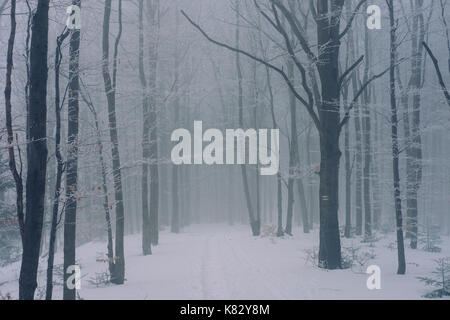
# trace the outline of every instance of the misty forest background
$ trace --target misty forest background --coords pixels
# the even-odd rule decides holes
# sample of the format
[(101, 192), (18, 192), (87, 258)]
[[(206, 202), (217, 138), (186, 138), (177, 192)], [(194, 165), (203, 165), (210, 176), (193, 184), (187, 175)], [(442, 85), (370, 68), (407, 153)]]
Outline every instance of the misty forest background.
[[(407, 272), (404, 248), (424, 249), (423, 235), (450, 235), (449, 97), (444, 84), (450, 85), (449, 0), (415, 0), (309, 1), (275, 0), (212, 1), (208, 0), (113, 0), (98, 1), (0, 0), (1, 86), (6, 95), (1, 98), (0, 159), (0, 264), (5, 265), (21, 259), (20, 299), (34, 298), (39, 257), (45, 256), (48, 263), (46, 297), (52, 299), (54, 252), (64, 252), (64, 270), (77, 263), (76, 247), (98, 239), (106, 241), (110, 282), (123, 285), (126, 273), (124, 236), (142, 232), (142, 253), (149, 256), (159, 241), (159, 230), (169, 229), (175, 235), (191, 224), (248, 224), (248, 237), (269, 234), (280, 237), (298, 233), (308, 233), (319, 228), (317, 265), (325, 269), (342, 269), (341, 237), (375, 241), (380, 234), (396, 233), (399, 275)], [(204, 128), (275, 128), (280, 130), (280, 170), (277, 176), (260, 176), (258, 166), (176, 166), (171, 163), (171, 132), (179, 127), (192, 130), (195, 119), (203, 121)], [(66, 30), (66, 8), (72, 4), (82, 7), (82, 30)], [(381, 7), (381, 30), (366, 28), (369, 5)], [(64, 299), (76, 299), (76, 290), (64, 286)]]

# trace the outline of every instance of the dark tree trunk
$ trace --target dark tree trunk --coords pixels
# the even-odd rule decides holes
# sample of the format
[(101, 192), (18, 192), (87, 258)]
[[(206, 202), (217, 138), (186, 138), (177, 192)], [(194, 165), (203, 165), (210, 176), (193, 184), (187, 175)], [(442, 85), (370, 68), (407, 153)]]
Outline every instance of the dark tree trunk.
[(27, 113), (29, 138), (27, 145), (27, 169), (28, 167), (26, 186), (26, 208), (25, 233), (19, 284), (19, 299), (24, 300), (32, 300), (37, 286), (37, 273), (43, 221), (45, 196), (45, 191), (47, 156), (46, 132), (47, 108), (46, 102), (48, 67), (47, 63), (48, 43), (48, 22), (49, 0), (39, 0), (33, 19), (30, 58), (30, 94), (29, 109)]
[(398, 274), (406, 274), (406, 267), (404, 246), (402, 212), (402, 207), (400, 189), (399, 151), (398, 136), (398, 120), (397, 109), (396, 92), (395, 67), (397, 56), (397, 48), (396, 31), (397, 27), (394, 15), (394, 4), (393, 0), (388, 0), (389, 13), (390, 19), (390, 94), (392, 117), (391, 116), (392, 136), (393, 162), (393, 173), (394, 193), (397, 237), (398, 259)]
[(55, 140), (55, 153), (57, 165), (56, 174), (56, 178), (54, 196), (52, 208), (51, 229), (50, 228), (49, 248), (47, 270), (46, 295), (46, 300), (52, 300), (53, 288), (53, 274), (54, 262), (55, 246), (59, 214), (59, 204), (60, 200), (62, 179), (64, 168), (64, 161), (61, 152), (61, 110), (62, 108), (60, 100), (60, 85), (59, 81), (60, 75), (60, 68), (62, 57), (61, 47), (64, 41), (69, 36), (69, 31), (65, 30), (57, 39), (57, 46), (55, 54), (55, 117), (56, 121)]
[[(64, 270), (68, 270), (69, 266), (75, 265), (76, 237), (76, 225), (77, 205), (78, 189), (77, 185), (78, 175), (78, 150), (79, 118), (79, 66), (80, 30), (75, 30), (71, 31), (70, 48), (69, 74), (68, 111), (68, 142), (66, 168), (66, 199), (64, 225)], [(76, 300), (76, 288), (72, 289), (68, 288), (67, 284), (70, 274), (64, 271), (64, 283), (63, 300)], [(71, 3), (80, 7), (81, 0), (75, 0)]]
[(338, 217), (339, 166), (341, 154), (339, 147), (340, 117), (340, 92), (338, 84), (339, 72), (339, 58), (340, 42), (339, 38), (340, 16), (342, 5), (332, 0), (332, 7), (328, 9), (328, 0), (317, 0), (317, 6), (318, 16), (317, 27), (319, 58), (318, 68), (322, 87), (322, 99), (319, 114), (321, 123), (320, 142), (321, 157), (320, 172), (320, 233), (319, 266), (328, 269), (341, 269), (341, 250)]
[(24, 236), (24, 218), (23, 195), (23, 185), (22, 172), (17, 170), (14, 147), (14, 137), (12, 121), (12, 108), (11, 101), (12, 83), (11, 79), (13, 67), (13, 54), (16, 31), (16, 0), (12, 0), (11, 3), (10, 15), (11, 21), (11, 27), (10, 36), (8, 42), (6, 84), (4, 93), (5, 95), (5, 103), (6, 125), (8, 137), (8, 145), (9, 167), (14, 179), (16, 188), (16, 205), (17, 215), (22, 243), (23, 246)]
[(105, 7), (103, 25), (103, 66), (102, 66), (106, 97), (108, 102), (108, 113), (109, 127), (111, 142), (111, 149), (113, 168), (113, 176), (115, 196), (116, 218), (116, 232), (114, 265), (114, 273), (111, 277), (111, 282), (115, 284), (123, 284), (125, 279), (124, 235), (124, 207), (120, 157), (115, 106), (116, 102), (115, 96), (116, 92), (117, 59), (118, 51), (118, 46), (120, 41), (122, 30), (122, 1), (119, 0), (119, 32), (115, 44), (113, 68), (113, 79), (111, 79), (109, 68), (109, 37), (111, 9), (111, 0), (105, 0)]

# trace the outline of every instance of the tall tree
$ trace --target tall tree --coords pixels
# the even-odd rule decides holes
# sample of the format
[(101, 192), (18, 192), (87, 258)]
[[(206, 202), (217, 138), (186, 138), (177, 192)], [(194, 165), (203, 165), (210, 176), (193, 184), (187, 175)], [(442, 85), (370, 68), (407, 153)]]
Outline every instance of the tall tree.
[(143, 158), (141, 183), (142, 185), (142, 193), (141, 197), (142, 205), (142, 245), (143, 255), (148, 255), (152, 254), (151, 247), (151, 235), (149, 211), (149, 206), (148, 202), (149, 198), (148, 189), (148, 175), (149, 163), (148, 165), (150, 149), (149, 148), (149, 93), (147, 87), (147, 83), (144, 64), (144, 30), (143, 25), (144, 5), (143, 0), (139, 0), (139, 75), (142, 88), (142, 92), (143, 98), (142, 97), (143, 113), (143, 135), (142, 142)]
[(149, 141), (150, 181), (150, 219), (151, 239), (152, 245), (158, 245), (159, 239), (159, 168), (158, 129), (157, 86), (158, 53), (159, 41), (160, 8), (160, 4), (159, 0), (154, 0), (149, 3), (149, 21), (150, 25), (149, 48), (149, 108), (149, 128), (150, 132)]
[(114, 267), (114, 272), (111, 276), (111, 282), (115, 284), (123, 284), (125, 279), (124, 233), (124, 217), (125, 219), (121, 167), (121, 163), (119, 149), (119, 144), (116, 113), (116, 80), (118, 64), (118, 50), (122, 32), (122, 1), (119, 0), (118, 7), (119, 31), (114, 45), (113, 66), (113, 74), (112, 79), (109, 68), (109, 44), (110, 22), (112, 6), (112, 0), (105, 0), (105, 6), (103, 24), (103, 38), (102, 43), (103, 53), (102, 72), (104, 81), (105, 91), (108, 103), (108, 116), (111, 145), (111, 149), (113, 168), (113, 174), (115, 201), (116, 217), (116, 229)]
[[(180, 233), (180, 204), (179, 206), (180, 197), (179, 186), (180, 182), (179, 175), (180, 171), (178, 166), (172, 164), (172, 198), (173, 196), (172, 204), (171, 227), (171, 233)], [(178, 40), (176, 40), (174, 58), (174, 90), (175, 94), (174, 101), (174, 116), (175, 126), (179, 125), (180, 117), (180, 99), (179, 95), (180, 87), (180, 55), (179, 51)], [(175, 17), (176, 21), (175, 28), (176, 37), (178, 38), (179, 28), (179, 19), (178, 10), (176, 10)]]
[[(68, 270), (69, 266), (75, 265), (76, 241), (77, 202), (78, 194), (78, 175), (79, 115), (79, 90), (80, 92), (79, 76), (80, 38), (81, 34), (80, 30), (76, 29), (71, 32), (69, 54), (69, 80), (68, 103), (68, 141), (66, 167), (66, 197), (64, 227), (64, 270)], [(63, 300), (76, 300), (76, 289), (68, 286), (69, 273), (64, 272), (64, 283)], [(81, 0), (73, 0), (72, 4), (81, 8)]]
[(394, 0), (387, 0), (387, 4), (389, 9), (390, 25), (390, 93), (391, 111), (392, 113), (391, 118), (393, 165), (393, 175), (394, 195), (395, 207), (396, 227), (397, 239), (398, 261), (398, 267), (397, 274), (406, 274), (406, 266), (404, 246), (403, 231), (402, 206), (400, 183), (399, 154), (398, 129), (398, 114), (396, 96), (396, 89), (395, 68), (397, 60), (397, 38), (396, 33), (398, 20), (397, 22), (395, 18), (394, 5)]
[[(11, 24), (10, 37), (9, 35), (7, 54), (6, 83), (4, 92), (5, 96), (5, 105), (6, 125), (8, 137), (8, 144), (9, 166), (11, 172), (16, 186), (16, 205), (17, 215), (22, 242), (23, 245), (24, 235), (24, 218), (23, 195), (23, 187), (22, 170), (17, 169), (14, 146), (14, 135), (12, 121), (12, 105), (11, 101), (12, 85), (12, 74), (14, 62), (13, 61), (13, 56), (16, 33), (16, 0), (11, 0), (10, 17)], [(6, 5), (7, 0), (2, 5)]]
[(39, 260), (39, 254), (42, 232), (44, 209), (47, 156), (47, 146), (46, 137), (47, 103), (46, 105), (48, 66), (47, 62), (48, 44), (48, 22), (49, 0), (39, 0), (33, 18), (30, 57), (30, 94), (29, 109), (27, 113), (29, 140), (27, 144), (27, 163), (26, 200), (26, 214), (23, 252), (19, 283), (19, 299), (24, 300), (32, 300), (37, 286), (37, 272)]
[[(320, 237), (319, 262), (321, 267), (329, 269), (336, 269), (341, 268), (341, 252), (338, 213), (339, 168), (341, 153), (339, 147), (339, 138), (343, 127), (348, 121), (350, 108), (341, 120), (340, 109), (340, 91), (342, 82), (351, 71), (361, 63), (363, 56), (359, 59), (347, 70), (341, 74), (339, 70), (339, 56), (341, 40), (351, 27), (354, 17), (366, 0), (360, 1), (343, 31), (340, 31), (342, 8), (345, 1), (339, 0), (317, 0), (317, 8), (312, 4), (311, 9), (317, 25), (318, 57), (313, 53), (307, 40), (304, 36), (304, 31), (295, 14), (287, 8), (281, 0), (269, 0), (270, 16), (255, 0), (254, 4), (269, 23), (283, 38), (289, 55), (293, 60), (301, 76), (301, 86), (306, 94), (306, 99), (293, 85), (284, 71), (273, 64), (247, 52), (230, 46), (212, 39), (204, 30), (183, 12), (188, 21), (206, 37), (211, 42), (264, 64), (281, 75), (298, 100), (304, 105), (319, 132), (321, 157), (320, 172)], [(321, 86), (321, 94), (318, 114), (314, 108), (314, 98), (306, 77), (306, 70), (296, 55), (293, 44), (290, 40), (286, 30), (280, 21), (280, 13), (284, 16), (309, 60), (314, 62), (319, 75)], [(353, 100), (352, 106), (357, 101), (365, 89), (371, 82), (385, 74), (389, 70), (375, 75), (362, 84)]]
[[(254, 207), (250, 193), (250, 191), (248, 179), (247, 168), (245, 164), (240, 166), (246, 203), (249, 216), (249, 220), (252, 232), (254, 236), (258, 236), (260, 233), (260, 221), (257, 213), (255, 213)], [(235, 59), (237, 73), (238, 93), (238, 104), (239, 124), (240, 128), (244, 129), (245, 127), (244, 121), (243, 80), (243, 76), (240, 53), (236, 51), (236, 61)], [(236, 48), (239, 49), (240, 45), (240, 26), (239, 26), (241, 17), (239, 0), (236, 3), (236, 29), (235, 34)]]
[[(364, 239), (367, 241), (371, 239), (372, 235), (372, 219), (371, 182), (372, 151), (371, 144), (371, 116), (369, 103), (371, 103), (370, 98), (370, 92), (371, 86), (368, 86), (365, 90), (362, 96), (363, 104), (363, 131), (364, 153), (363, 178), (364, 190)], [(363, 81), (366, 83), (370, 75), (371, 51), (371, 39), (368, 28), (365, 28), (365, 36), (364, 47), (365, 57)], [(366, 12), (368, 6), (366, 2)]]
[(62, 105), (60, 101), (60, 69), (62, 58), (62, 54), (61, 47), (65, 39), (69, 36), (70, 32), (65, 28), (61, 35), (57, 36), (57, 42), (55, 56), (55, 106), (54, 104), (55, 112), (56, 127), (55, 130), (55, 155), (57, 164), (56, 165), (56, 176), (54, 196), (53, 200), (49, 245), (49, 250), (47, 264), (47, 266), (46, 300), (52, 300), (53, 288), (53, 279), (54, 257), (56, 249), (56, 239), (59, 216), (59, 206), (60, 200), (62, 179), (64, 170), (64, 162), (61, 151), (61, 113)]

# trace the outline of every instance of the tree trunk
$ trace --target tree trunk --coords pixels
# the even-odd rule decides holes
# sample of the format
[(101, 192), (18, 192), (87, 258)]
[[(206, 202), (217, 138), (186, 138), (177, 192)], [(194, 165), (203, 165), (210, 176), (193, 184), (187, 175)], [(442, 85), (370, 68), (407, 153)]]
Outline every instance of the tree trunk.
[(399, 153), (398, 134), (398, 122), (395, 79), (395, 67), (397, 56), (396, 29), (397, 29), (394, 13), (394, 4), (393, 0), (388, 0), (389, 13), (390, 19), (390, 94), (392, 117), (391, 116), (392, 136), (393, 164), (394, 202), (395, 200), (396, 229), (397, 235), (398, 263), (398, 274), (406, 274), (406, 267), (404, 246), (403, 233), (402, 208), (400, 189)]
[(320, 137), (321, 162), (320, 167), (320, 231), (319, 266), (328, 269), (341, 269), (341, 251), (338, 215), (339, 166), (341, 154), (339, 147), (340, 115), (340, 92), (338, 84), (339, 72), (339, 52), (340, 48), (339, 33), (340, 10), (337, 3), (333, 3), (329, 11), (327, 0), (319, 0), (317, 8), (318, 14), (317, 28), (318, 40), (319, 62), (318, 67), (322, 88), (321, 96), (322, 100), (320, 107), (319, 114), (321, 124)]
[[(359, 104), (355, 104), (354, 109), (354, 119), (356, 151), (355, 158), (355, 166), (354, 170), (355, 176), (355, 190), (356, 212), (356, 229), (355, 231), (356, 235), (362, 235), (363, 227), (363, 190), (362, 167), (363, 158), (362, 137), (361, 112)], [(350, 50), (350, 57), (351, 61), (356, 61), (356, 54), (354, 34), (352, 28), (348, 32), (348, 40), (350, 44), (349, 48)], [(351, 76), (352, 87), (353, 91), (353, 95), (356, 95), (357, 91), (358, 84), (357, 75), (355, 71)]]
[(115, 196), (116, 216), (116, 240), (115, 242), (114, 273), (111, 277), (111, 282), (115, 284), (123, 284), (125, 279), (124, 235), (124, 208), (120, 157), (115, 106), (116, 102), (115, 96), (116, 90), (116, 84), (117, 62), (118, 47), (122, 31), (122, 1), (119, 0), (119, 33), (116, 39), (114, 55), (113, 79), (111, 79), (109, 68), (109, 37), (111, 9), (111, 0), (105, 0), (105, 7), (103, 25), (103, 63), (102, 70), (104, 81), (106, 95), (108, 103), (108, 113), (109, 127), (111, 142), (111, 151), (113, 167), (113, 176)]
[(59, 204), (60, 200), (62, 179), (64, 168), (64, 161), (61, 152), (61, 111), (62, 107), (60, 101), (60, 85), (59, 81), (60, 75), (60, 66), (62, 58), (61, 47), (64, 41), (69, 34), (69, 31), (64, 31), (57, 39), (57, 46), (55, 54), (55, 117), (56, 121), (55, 144), (55, 153), (57, 162), (55, 187), (52, 210), (51, 225), (49, 243), (49, 248), (47, 268), (46, 297), (46, 300), (52, 300), (53, 286), (53, 274), (54, 260), (56, 236), (59, 216)]
[[(294, 182), (297, 178), (295, 176), (297, 172), (297, 156), (296, 152), (298, 147), (297, 128), (296, 121), (296, 100), (292, 90), (289, 90), (289, 103), (290, 107), (291, 129), (289, 148), (289, 161), (288, 184), (288, 196), (287, 213), (285, 233), (292, 236), (292, 225), (294, 205)], [(293, 84), (295, 84), (294, 67), (294, 62), (290, 58), (287, 63), (288, 76)]]
[[(370, 190), (371, 182), (371, 161), (372, 157), (371, 142), (371, 123), (369, 103), (370, 103), (370, 87), (365, 89), (363, 96), (363, 131), (364, 153), (363, 183), (364, 185), (364, 209), (365, 213), (364, 226), (364, 237), (365, 241), (369, 241), (372, 237), (372, 213), (371, 188)], [(367, 82), (369, 78), (370, 56), (370, 40), (369, 29), (365, 27), (365, 57), (364, 78), (363, 83)]]
[(413, 21), (412, 58), (412, 73), (410, 82), (413, 94), (412, 116), (410, 136), (411, 145), (408, 147), (409, 155), (408, 159), (409, 163), (407, 175), (408, 175), (407, 202), (407, 234), (410, 239), (410, 246), (413, 250), (417, 248), (418, 221), (418, 192), (421, 186), (422, 174), (422, 141), (420, 129), (420, 110), (421, 100), (422, 78), (423, 47), (424, 35), (425, 37), (423, 10), (422, 5), (424, 0), (415, 0), (414, 3)]
[(149, 87), (149, 100), (150, 108), (149, 121), (150, 139), (149, 143), (150, 163), (150, 215), (151, 243), (158, 246), (159, 240), (159, 169), (158, 130), (158, 114), (156, 94), (157, 86), (156, 82), (157, 78), (158, 56), (159, 22), (159, 0), (155, 0), (152, 5), (150, 14), (151, 16), (150, 22), (152, 26), (149, 47), (150, 66)]
[[(180, 233), (180, 216), (179, 199), (180, 201), (179, 186), (180, 183), (179, 178), (179, 167), (172, 164), (172, 205), (171, 228), (171, 233)], [(180, 118), (180, 114), (179, 87), (180, 89), (179, 80), (179, 71), (180, 57), (178, 45), (178, 41), (177, 41), (174, 60), (175, 64), (175, 75), (174, 84), (175, 82), (174, 90), (176, 95), (174, 101), (175, 126), (179, 125)], [(177, 9), (176, 18), (176, 34), (178, 37), (179, 23), (178, 11)]]
[(24, 300), (32, 300), (37, 286), (37, 273), (44, 212), (47, 155), (46, 132), (47, 107), (46, 103), (48, 67), (47, 63), (48, 43), (48, 22), (49, 0), (39, 0), (33, 19), (30, 58), (30, 98), (29, 109), (27, 113), (29, 138), (27, 145), (27, 169), (28, 167), (26, 186), (26, 212), (24, 244), (19, 283), (19, 299)]
[(142, 164), (141, 191), (142, 213), (142, 245), (143, 255), (152, 255), (151, 244), (151, 231), (150, 227), (149, 204), (148, 202), (149, 198), (148, 185), (149, 157), (150, 153), (149, 148), (149, 93), (147, 89), (147, 84), (144, 66), (144, 42), (143, 19), (143, 15), (144, 5), (143, 0), (139, 0), (139, 73), (142, 90), (143, 119), (142, 156), (143, 163)]
[[(68, 109), (68, 142), (66, 168), (66, 199), (64, 225), (64, 283), (63, 300), (76, 300), (76, 289), (68, 288), (68, 280), (71, 275), (66, 272), (69, 267), (76, 264), (75, 258), (76, 244), (76, 224), (77, 204), (78, 190), (77, 186), (78, 174), (78, 145), (79, 123), (79, 64), (80, 30), (75, 30), (71, 31), (70, 48), (69, 76)], [(75, 0), (71, 3), (80, 7), (81, 0)]]
[(14, 147), (14, 136), (12, 122), (12, 108), (11, 101), (12, 83), (11, 79), (13, 67), (13, 55), (16, 31), (16, 0), (12, 0), (11, 3), (10, 15), (11, 21), (11, 27), (10, 36), (8, 42), (6, 84), (4, 93), (5, 95), (5, 104), (6, 124), (8, 139), (9, 167), (14, 179), (16, 188), (16, 205), (17, 215), (22, 243), (23, 246), (24, 236), (24, 218), (23, 195), (23, 184), (22, 173), (17, 170)]
[[(246, 165), (241, 165), (241, 172), (246, 203), (249, 216), (249, 220), (253, 236), (260, 236), (260, 222), (257, 218), (255, 214), (250, 193)], [(239, 124), (242, 129), (246, 128), (244, 125), (243, 112), (243, 78), (241, 65), (240, 58), (240, 54), (236, 52), (236, 66), (238, 78), (238, 96), (239, 118)], [(239, 3), (237, 3), (236, 16), (237, 25), (236, 30), (236, 47), (239, 48), (240, 46), (240, 33), (239, 26), (240, 20)]]

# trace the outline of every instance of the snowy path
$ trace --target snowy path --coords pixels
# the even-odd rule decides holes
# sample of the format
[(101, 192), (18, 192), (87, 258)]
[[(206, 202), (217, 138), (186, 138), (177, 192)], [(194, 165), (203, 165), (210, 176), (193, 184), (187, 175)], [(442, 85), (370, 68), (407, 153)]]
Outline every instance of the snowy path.
[[(105, 254), (105, 243), (95, 242), (84, 245), (77, 249), (77, 259), (81, 264), (83, 280), (80, 295), (83, 299), (186, 299), (190, 300), (213, 299), (408, 299), (418, 299), (426, 292), (426, 288), (417, 280), (417, 276), (428, 275), (434, 266), (432, 260), (445, 255), (450, 255), (449, 248), (439, 255), (418, 251), (407, 250), (408, 275), (400, 277), (395, 274), (395, 261), (396, 251), (387, 247), (393, 239), (387, 238), (377, 243), (375, 249), (377, 257), (371, 264), (378, 264), (382, 269), (382, 291), (369, 291), (366, 286), (367, 275), (349, 270), (331, 271), (321, 270), (305, 262), (306, 255), (305, 250), (311, 249), (317, 245), (317, 232), (305, 236), (298, 229), (295, 236), (282, 239), (274, 237), (251, 237), (249, 227), (243, 226), (202, 225), (189, 227), (177, 236), (166, 231), (161, 232), (161, 244), (153, 249), (153, 255), (144, 257), (140, 251), (140, 235), (127, 236), (126, 241), (126, 282), (124, 286), (102, 285), (98, 287), (89, 281), (108, 269), (105, 264), (95, 261)], [(0, 293), (10, 293), (17, 298), (18, 278), (20, 262), (0, 269)], [(45, 282), (45, 269), (46, 262), (44, 257), (40, 264), (39, 286), (41, 293)], [(356, 238), (349, 242), (344, 240), (343, 246), (361, 245)], [(62, 286), (55, 286), (55, 297), (60, 299)], [(62, 257), (59, 252), (56, 257), (56, 264), (62, 264)]]

